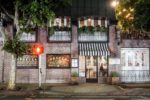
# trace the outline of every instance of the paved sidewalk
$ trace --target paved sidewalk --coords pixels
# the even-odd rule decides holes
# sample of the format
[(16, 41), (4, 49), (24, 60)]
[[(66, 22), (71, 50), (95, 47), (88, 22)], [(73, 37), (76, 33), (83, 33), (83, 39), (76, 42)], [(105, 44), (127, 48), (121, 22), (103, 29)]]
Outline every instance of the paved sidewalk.
[(21, 90), (17, 91), (10, 91), (4, 90), (0, 90), (0, 95), (11, 95), (28, 96), (33, 96), (54, 95), (54, 96), (59, 95), (99, 95), (103, 96), (111, 95), (109, 96), (123, 95), (127, 96), (128, 95), (143, 95), (150, 96), (150, 89), (148, 88), (136, 88), (128, 89), (130, 88), (125, 89), (120, 87), (120, 86), (115, 85), (101, 84), (82, 84), (76, 85), (60, 84), (47, 84), (45, 87), (43, 84), (43, 89), (41, 90), (37, 90), (37, 85), (26, 85), (22, 84), (22, 86), (24, 86)]
[(68, 86), (70, 85), (58, 86), (54, 86), (50, 88), (50, 91), (60, 92), (71, 93), (100, 93), (109, 92), (118, 91), (122, 91), (119, 87), (114, 85), (100, 84), (79, 84), (81, 85), (77, 85), (71, 86), (72, 85)]

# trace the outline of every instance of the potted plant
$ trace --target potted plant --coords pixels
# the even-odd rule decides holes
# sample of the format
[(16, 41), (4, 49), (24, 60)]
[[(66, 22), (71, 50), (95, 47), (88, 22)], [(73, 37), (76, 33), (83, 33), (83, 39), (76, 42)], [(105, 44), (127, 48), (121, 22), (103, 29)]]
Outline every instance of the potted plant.
[(78, 84), (78, 75), (79, 77), (78, 72), (73, 72), (71, 75), (71, 84), (75, 84), (73, 85)]
[(119, 73), (115, 71), (113, 71), (110, 73), (109, 82), (112, 84), (118, 84), (120, 79), (119, 77)]

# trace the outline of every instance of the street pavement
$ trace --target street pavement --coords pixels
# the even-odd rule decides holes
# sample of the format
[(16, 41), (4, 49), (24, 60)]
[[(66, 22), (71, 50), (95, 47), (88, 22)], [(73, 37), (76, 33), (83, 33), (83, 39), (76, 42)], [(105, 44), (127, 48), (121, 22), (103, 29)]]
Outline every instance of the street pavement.
[(76, 95), (65, 96), (63, 95), (60, 95), (56, 96), (49, 96), (43, 97), (45, 96), (41, 97), (37, 97), (39, 96), (34, 97), (30, 96), (32, 97), (17, 96), (0, 96), (0, 100), (150, 100), (150, 97), (142, 96), (90, 96), (84, 95), (86, 96)]
[(132, 89), (121, 88), (121, 87), (116, 85), (100, 84), (89, 84), (71, 85), (64, 84), (60, 85), (53, 85), (45, 86), (41, 87), (44, 89), (40, 90), (31, 89), (31, 87), (25, 88), (23, 90), (15, 91), (11, 91), (3, 90), (5, 91), (0, 91), (0, 100), (150, 100), (150, 88), (130, 88)]

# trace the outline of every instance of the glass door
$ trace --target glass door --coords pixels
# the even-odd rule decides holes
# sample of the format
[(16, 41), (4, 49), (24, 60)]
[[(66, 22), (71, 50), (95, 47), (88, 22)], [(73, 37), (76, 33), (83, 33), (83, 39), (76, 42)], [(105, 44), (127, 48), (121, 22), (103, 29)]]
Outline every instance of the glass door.
[(97, 68), (98, 64), (97, 57), (91, 56), (87, 56), (86, 59), (86, 82), (98, 82)]

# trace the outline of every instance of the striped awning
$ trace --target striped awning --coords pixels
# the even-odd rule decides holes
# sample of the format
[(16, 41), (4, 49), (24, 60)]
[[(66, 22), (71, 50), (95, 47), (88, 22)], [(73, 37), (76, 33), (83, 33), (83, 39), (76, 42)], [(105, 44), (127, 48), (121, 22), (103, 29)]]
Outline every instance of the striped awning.
[(79, 54), (82, 56), (106, 56), (110, 54), (109, 51), (108, 47), (108, 43), (79, 43)]

